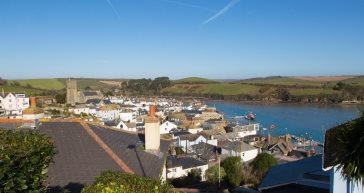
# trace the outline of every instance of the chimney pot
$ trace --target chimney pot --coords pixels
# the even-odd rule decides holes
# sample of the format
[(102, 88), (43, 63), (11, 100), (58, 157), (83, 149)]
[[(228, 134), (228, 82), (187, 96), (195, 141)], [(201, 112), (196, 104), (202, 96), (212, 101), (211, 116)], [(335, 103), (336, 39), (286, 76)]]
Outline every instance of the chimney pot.
[(150, 105), (149, 108), (149, 115), (151, 116), (155, 116), (155, 113), (156, 109), (154, 105)]

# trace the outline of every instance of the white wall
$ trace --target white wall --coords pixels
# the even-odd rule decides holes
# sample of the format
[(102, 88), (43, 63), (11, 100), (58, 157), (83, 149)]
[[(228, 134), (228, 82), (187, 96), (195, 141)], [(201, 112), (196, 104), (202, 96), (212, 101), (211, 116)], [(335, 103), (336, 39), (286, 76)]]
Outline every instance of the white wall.
[(187, 176), (189, 172), (193, 169), (200, 169), (201, 171), (201, 180), (204, 181), (206, 180), (205, 175), (207, 168), (208, 170), (208, 165), (206, 164), (207, 165), (198, 166), (198, 167), (182, 169), (182, 166), (178, 167), (172, 168), (167, 169), (167, 179), (171, 179), (178, 178), (185, 176)]
[(164, 122), (164, 123), (160, 125), (160, 134), (168, 134), (172, 129), (176, 129), (177, 127), (177, 125), (171, 122), (168, 121)]
[(330, 193), (364, 193), (364, 189), (363, 185), (359, 184), (351, 183), (348, 184), (346, 179), (344, 179), (341, 175), (341, 170), (337, 170), (339, 169), (336, 167), (333, 168), (331, 175), (331, 182)]
[(241, 154), (241, 159), (245, 162), (253, 160), (258, 154), (259, 153), (258, 149), (255, 149), (251, 150), (239, 153)]
[(7, 115), (11, 113), (21, 115), (23, 110), (29, 107), (30, 106), (29, 102), (29, 98), (24, 95), (26, 94), (14, 94), (10, 93), (3, 98), (2, 97), (0, 98), (1, 102), (0, 104), (1, 108), (6, 110), (6, 113)]

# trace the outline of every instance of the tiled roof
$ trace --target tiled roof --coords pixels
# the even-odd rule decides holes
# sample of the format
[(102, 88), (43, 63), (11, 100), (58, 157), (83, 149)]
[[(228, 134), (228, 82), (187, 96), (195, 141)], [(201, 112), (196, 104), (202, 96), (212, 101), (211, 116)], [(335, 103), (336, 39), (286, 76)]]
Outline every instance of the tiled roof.
[(182, 166), (183, 169), (187, 169), (196, 167), (205, 165), (207, 164), (203, 162), (192, 157), (187, 157), (189, 156), (184, 157), (170, 156), (167, 159), (167, 168), (172, 168)]
[[(39, 127), (39, 131), (51, 137), (55, 144), (57, 153), (54, 158), (54, 162), (50, 166), (48, 174), (47, 182), (51, 188), (48, 192), (60, 192), (60, 188), (67, 187), (71, 189), (71, 192), (80, 192), (81, 188), (86, 184), (92, 183), (97, 176), (103, 171), (107, 170), (118, 171), (123, 171), (114, 160), (90, 135), (79, 123), (61, 122), (45, 122)], [(169, 143), (168, 141), (161, 141), (161, 155), (156, 155), (148, 153), (139, 148), (137, 144), (141, 144), (144, 140), (144, 136), (140, 136), (133, 134), (91, 125), (89, 125), (91, 131), (95, 133), (98, 138), (111, 149), (114, 154), (121, 160), (137, 175), (153, 177), (159, 179), (167, 154)]]
[(137, 145), (144, 142), (144, 135), (140, 135), (123, 132), (117, 130), (107, 129), (96, 126), (90, 125), (90, 128), (111, 148), (117, 156), (125, 162), (137, 175), (153, 177), (159, 179), (159, 175), (161, 174), (162, 168), (165, 161), (165, 157), (167, 153), (170, 142), (161, 140), (160, 149), (161, 155), (155, 155), (144, 151)]
[[(68, 185), (75, 184), (81, 185), (76, 187), (82, 187), (82, 185), (92, 183), (96, 176), (100, 175), (101, 172), (106, 170), (121, 171), (119, 167), (87, 133), (79, 123), (44, 123), (40, 126), (39, 131), (51, 137), (55, 144), (57, 153), (54, 157), (54, 162), (50, 166), (48, 174), (47, 183), (51, 187), (49, 192), (57, 192), (60, 187), (64, 187)], [(71, 192), (79, 192), (80, 189), (74, 188)]]

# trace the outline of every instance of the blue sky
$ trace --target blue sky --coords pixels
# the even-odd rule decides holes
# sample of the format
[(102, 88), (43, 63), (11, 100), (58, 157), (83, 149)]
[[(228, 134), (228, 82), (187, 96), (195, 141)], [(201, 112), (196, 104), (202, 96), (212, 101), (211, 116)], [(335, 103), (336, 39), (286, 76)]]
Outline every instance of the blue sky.
[(0, 77), (7, 78), (74, 77), (133, 78), (167, 76), (173, 79), (191, 76), (199, 76), (218, 79), (231, 79), (279, 75), (290, 75), (294, 76), (307, 75), (355, 75), (364, 74), (364, 0), (152, 0), (0, 0)]

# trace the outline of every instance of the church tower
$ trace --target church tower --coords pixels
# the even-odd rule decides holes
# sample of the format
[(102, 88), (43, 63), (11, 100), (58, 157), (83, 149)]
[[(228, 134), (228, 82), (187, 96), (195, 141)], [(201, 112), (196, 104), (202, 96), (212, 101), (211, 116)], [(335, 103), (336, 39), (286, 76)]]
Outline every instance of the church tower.
[(76, 80), (68, 79), (67, 82), (67, 87), (66, 85), (67, 89), (66, 87), (67, 91), (67, 95), (66, 97), (67, 101), (67, 104), (74, 105), (75, 105), (77, 101), (78, 103), (78, 97), (77, 86), (77, 82)]

